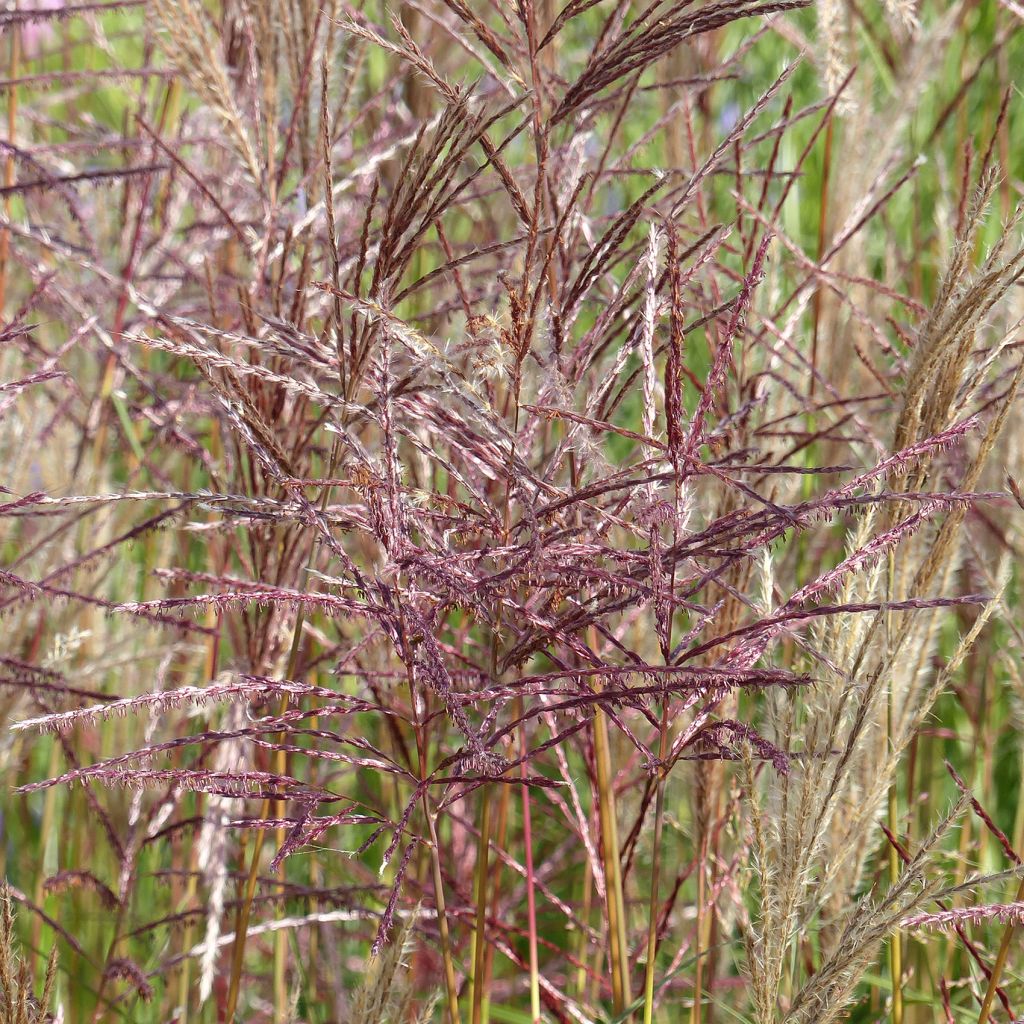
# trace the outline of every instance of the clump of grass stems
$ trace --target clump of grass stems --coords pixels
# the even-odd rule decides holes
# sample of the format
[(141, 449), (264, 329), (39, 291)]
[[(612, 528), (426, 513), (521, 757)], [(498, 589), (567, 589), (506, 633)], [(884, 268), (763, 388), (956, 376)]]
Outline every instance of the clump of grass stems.
[(1016, 1020), (1024, 998), (1018, 942), (1022, 900), (1019, 583), (1022, 277), (1020, 157), (1010, 145), (1021, 14), (1010, 2), (810, 4), (806, 0), (411, 2), (400, 10), (340, 0), (130, 0), (54, 3), (0, 13), (6, 64), (0, 259), (0, 443), (5, 461), (0, 605), (10, 641), (0, 656), (5, 739), (4, 870), (22, 905), (20, 961), (7, 897), (0, 926), (4, 1020), (183, 1022), (658, 1022), (794, 1024), (840, 1020)]

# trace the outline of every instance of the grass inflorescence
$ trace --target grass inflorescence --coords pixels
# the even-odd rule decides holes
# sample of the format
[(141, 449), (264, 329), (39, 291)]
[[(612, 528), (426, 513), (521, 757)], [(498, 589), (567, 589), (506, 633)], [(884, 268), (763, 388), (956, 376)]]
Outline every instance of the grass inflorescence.
[(1020, 603), (1024, 237), (1016, 128), (1024, 10), (1009, 0), (820, 0), (414, 2), (396, 6), (335, 0), (49, 0), (0, 12), (6, 132), (0, 193), (0, 519), (4, 767), (0, 999), (2, 1021), (540, 1024), (1015, 1021), (1024, 1010), (1024, 827)]

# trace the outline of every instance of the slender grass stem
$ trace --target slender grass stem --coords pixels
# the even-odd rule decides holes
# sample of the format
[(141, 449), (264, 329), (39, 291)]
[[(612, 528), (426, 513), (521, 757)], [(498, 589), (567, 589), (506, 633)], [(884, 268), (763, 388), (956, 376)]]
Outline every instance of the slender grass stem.
[(666, 778), (663, 765), (668, 749), (668, 709), (666, 701), (662, 710), (659, 743), (659, 767), (655, 801), (653, 847), (648, 915), (647, 958), (645, 977), (643, 1024), (652, 1024), (654, 1012), (654, 998), (658, 928), (659, 886), (661, 866)]
[(435, 893), (435, 900), (444, 967), (449, 1020), (450, 1024), (460, 1024), (461, 1018), (458, 1003), (458, 986), (451, 949), (451, 939), (447, 917), (436, 825), (425, 794), (422, 801), (424, 813), (427, 819), (429, 833), (431, 841), (431, 863)]
[[(6, 294), (8, 267), (10, 248), (10, 231), (6, 223), (0, 229), (0, 311), (6, 311)], [(9, 42), (8, 81), (15, 82), (20, 74), (21, 42), (21, 32), (19, 26), (14, 26), (8, 33)], [(7, 140), (13, 148), (16, 137), (19, 90), (17, 85), (13, 84), (7, 87)], [(10, 147), (4, 161), (4, 185), (8, 188), (14, 185), (16, 173), (15, 152)], [(4, 196), (3, 207), (5, 221), (9, 223), (11, 212), (11, 198), (9, 193)]]
[[(890, 937), (890, 977), (892, 989), (891, 1017), (894, 1024), (903, 1024), (904, 1006), (902, 987), (903, 969), (902, 938), (898, 930)], [(892, 836), (899, 836), (899, 818), (896, 779), (890, 782), (887, 798), (888, 825)], [(895, 695), (891, 684), (887, 689), (886, 720), (887, 743), (895, 743)], [(896, 885), (900, 874), (900, 862), (898, 850), (890, 843), (888, 852), (890, 885)], [(888, 572), (887, 589), (891, 601), (896, 595), (896, 571), (894, 554), (890, 551), (888, 557)], [(891, 611), (886, 616), (886, 637), (891, 636)]]
[[(522, 788), (522, 818), (526, 876), (527, 907), (529, 940), (529, 981), (531, 1024), (540, 1024), (540, 984), (536, 903), (536, 889), (533, 847), (530, 792), (528, 786), (524, 784)], [(525, 758), (528, 750), (525, 725), (520, 726), (520, 755)], [(526, 760), (520, 766), (521, 775), (525, 780), (527, 773)]]
[(479, 829), (476, 870), (476, 910), (470, 991), (471, 1013), (472, 1024), (481, 1024), (483, 1017), (483, 1008), (486, 984), (485, 970), (486, 952), (486, 922), (488, 902), (488, 868), (491, 826), (491, 798), (485, 785), (481, 790)]
[(611, 763), (610, 746), (606, 714), (600, 710), (595, 714), (593, 726), (599, 801), (601, 820), (602, 849), (606, 891), (606, 906), (608, 917), (609, 951), (614, 1010), (621, 1015), (631, 1001), (626, 927), (614, 790), (614, 778)]
[[(496, 850), (507, 850), (509, 814), (512, 792), (512, 786), (504, 785), (501, 790), (496, 834), (491, 845)], [(490, 883), (489, 912), (491, 921), (499, 921), (503, 872), (501, 858), (494, 858), (491, 873), (493, 877)], [(492, 942), (487, 944), (485, 952), (484, 973), (484, 996), (482, 1014), (482, 1024), (489, 1024), (490, 1016), (490, 1001), (495, 955), (495, 946)]]
[(706, 830), (702, 829), (699, 848), (697, 874), (696, 924), (695, 928), (696, 940), (695, 956), (697, 957), (694, 974), (694, 990), (690, 1018), (691, 1024), (700, 1024), (703, 1004), (703, 979), (705, 954), (708, 946), (705, 934), (707, 884), (706, 880), (707, 838)]

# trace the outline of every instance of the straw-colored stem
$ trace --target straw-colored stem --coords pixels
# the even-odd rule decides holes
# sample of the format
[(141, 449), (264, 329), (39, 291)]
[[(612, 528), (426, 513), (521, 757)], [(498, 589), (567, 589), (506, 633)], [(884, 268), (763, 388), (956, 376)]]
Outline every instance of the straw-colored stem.
[[(902, 1024), (903, 1018), (902, 969), (902, 945), (900, 933), (895, 932), (890, 941), (890, 966), (892, 990), (892, 1016), (893, 1024)], [(898, 826), (898, 809), (895, 785), (890, 788), (888, 799), (888, 812), (889, 828), (893, 835), (898, 835), (895, 830)], [(890, 883), (895, 886), (899, 876), (899, 859), (897, 850), (890, 843), (889, 862)]]
[[(57, 790), (52, 788), (46, 791), (39, 834), (44, 837), (43, 850), (43, 866), (47, 867), (46, 849), (49, 844), (55, 842), (56, 833), (55, 824), (57, 805)], [(48, 769), (51, 778), (59, 772), (61, 749), (59, 742), (54, 740), (51, 746)], [(33, 915), (32, 944), (35, 949), (41, 949), (43, 918), (39, 915)], [(34, 898), (37, 906), (44, 906), (45, 900), (44, 883), (47, 871), (40, 871), (37, 877)]]
[[(900, 933), (896, 931), (890, 939), (890, 969), (892, 993), (891, 1016), (893, 1024), (903, 1024), (904, 1009), (902, 989), (902, 942)], [(895, 838), (899, 833), (898, 798), (895, 779), (893, 779), (888, 790), (888, 828)], [(895, 718), (895, 697), (891, 684), (888, 689), (887, 710), (887, 741), (891, 744), (894, 740)], [(891, 842), (888, 850), (890, 883), (894, 887), (900, 875), (899, 852)], [(895, 598), (895, 559), (891, 550), (888, 557), (888, 591), (891, 599)], [(891, 633), (891, 612), (886, 612), (886, 634)]]
[(705, 915), (707, 847), (706, 835), (701, 835), (699, 859), (697, 870), (696, 935), (694, 986), (694, 994), (690, 1018), (691, 1024), (700, 1024), (703, 998), (703, 970), (706, 945), (704, 937)]
[[(522, 791), (523, 836), (525, 855), (529, 941), (529, 977), (531, 1016), (531, 1024), (540, 1024), (540, 995), (534, 864), (533, 858), (531, 808), (529, 787), (524, 784)], [(525, 725), (520, 725), (521, 756), (525, 759), (527, 752)], [(527, 773), (526, 760), (521, 765), (521, 775), (525, 780)]]
[(450, 933), (447, 920), (439, 853), (439, 844), (434, 820), (424, 793), (422, 804), (428, 827), (431, 843), (431, 862), (435, 893), (435, 900), (445, 977), (449, 1019), (449, 1024), (461, 1024), (461, 1017), (458, 1005), (458, 986), (451, 951)]
[(606, 902), (608, 919), (609, 949), (614, 1011), (620, 1015), (631, 1002), (625, 916), (616, 815), (616, 804), (613, 789), (614, 776), (612, 771), (607, 716), (600, 709), (594, 717), (594, 744), (601, 823), (602, 855), (605, 874)]
[[(275, 933), (273, 966), (274, 978), (274, 1024), (286, 1024), (289, 1014), (289, 1005), (286, 972), (287, 944), (287, 932), (282, 928)], [(287, 756), (285, 750), (275, 750), (275, 773), (282, 776), (287, 774)], [(285, 866), (283, 862), (277, 868), (277, 877), (283, 894), (285, 890)], [(279, 919), (286, 915), (283, 896), (277, 901), (276, 914)], [(285, 811), (283, 801), (277, 801), (273, 813), (274, 817), (281, 817)], [(285, 841), (286, 831), (283, 827), (277, 830), (278, 847)]]
[[(828, 215), (828, 195), (833, 143), (834, 118), (829, 118), (826, 130), (824, 145), (824, 163), (822, 173), (819, 209), (818, 240), (818, 258), (823, 258), (825, 252)], [(825, 286), (820, 283), (814, 294), (813, 307), (813, 326), (811, 350), (811, 366), (812, 372), (809, 376), (809, 394), (812, 398), (815, 390), (816, 376), (814, 371), (818, 371), (819, 355), (819, 342)]]
[[(187, 956), (183, 960), (178, 982), (178, 1024), (188, 1024), (190, 1011), (189, 994), (191, 983), (191, 957)], [(195, 850), (192, 851), (193, 867), (186, 884), (186, 891), (183, 905), (186, 910), (191, 909), (194, 905), (198, 887), (198, 876), (195, 870)], [(191, 917), (187, 920), (184, 930), (181, 949), (186, 953), (191, 947), (194, 927)]]
[[(6, 224), (0, 230), (0, 310), (5, 310), (7, 268), (9, 255), (10, 239), (9, 229)], [(18, 87), (13, 85), (8, 88), (7, 115), (7, 140), (13, 146), (16, 134), (18, 99)], [(16, 25), (10, 32), (10, 52), (8, 68), (8, 78), (12, 81), (20, 76), (20, 32)], [(15, 157), (13, 149), (9, 148), (5, 161), (4, 174), (4, 184), (8, 189), (15, 184)], [(4, 198), (4, 212), (5, 222), (10, 220), (11, 204), (9, 192)]]
[[(648, 917), (647, 956), (645, 983), (643, 1023), (649, 1024), (653, 1021), (658, 922), (659, 887), (666, 779), (663, 767), (659, 767), (655, 799), (653, 849)], [(659, 744), (659, 760), (663, 766), (668, 750), (668, 709), (666, 701), (662, 710)]]
[[(496, 833), (493, 843), (498, 850), (507, 849), (508, 824), (512, 786), (501, 786), (501, 792)], [(485, 948), (484, 971), (484, 990), (482, 1024), (489, 1024), (490, 1016), (490, 996), (496, 947), (490, 942)], [(490, 873), (492, 877), (489, 882), (489, 911), (491, 920), (498, 920), (501, 896), (502, 862), (500, 858), (494, 860)]]
[(480, 788), (480, 815), (478, 847), (476, 869), (476, 911), (471, 980), (471, 1024), (481, 1024), (483, 1016), (483, 1005), (485, 986), (486, 921), (488, 898), (488, 868), (491, 822), (491, 800), (488, 785)]

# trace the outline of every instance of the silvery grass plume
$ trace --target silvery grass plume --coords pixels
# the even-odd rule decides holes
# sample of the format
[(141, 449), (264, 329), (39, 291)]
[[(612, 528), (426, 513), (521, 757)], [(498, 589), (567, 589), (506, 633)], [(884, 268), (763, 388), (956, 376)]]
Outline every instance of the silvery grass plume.
[(365, 979), (353, 994), (349, 1012), (354, 1020), (365, 1021), (369, 1024), (400, 1024), (407, 1021), (425, 1024), (433, 1018), (434, 1004), (430, 1000), (418, 1010), (415, 1008), (416, 994), (408, 979), (408, 960), (413, 950), (412, 933), (417, 917), (414, 913), (401, 926), (388, 944), (371, 962)]
[[(748, 942), (760, 1020), (775, 1020), (777, 996), (793, 935), (815, 914), (821, 919), (825, 950), (839, 950), (851, 925), (872, 911), (858, 894), (872, 848), (874, 831), (904, 752), (999, 604), (988, 600), (944, 668), (936, 670), (930, 661), (941, 623), (933, 608), (896, 616), (893, 608), (909, 608), (929, 593), (947, 591), (960, 562), (966, 506), (949, 493), (930, 502), (922, 496), (941, 493), (934, 448), (917, 459), (898, 459), (883, 482), (894, 496), (915, 494), (914, 502), (895, 502), (882, 511), (868, 510), (850, 538), (845, 559), (789, 600), (795, 604), (816, 592), (834, 592), (840, 604), (879, 602), (874, 616), (835, 617), (816, 627), (811, 651), (827, 684), (802, 704), (772, 697), (773, 741), (784, 750), (801, 752), (797, 768), (769, 787), (769, 805), (756, 804), (755, 855), (761, 886), (761, 914)], [(938, 303), (919, 329), (916, 364), (910, 366), (892, 449), (906, 452), (925, 437), (938, 438), (955, 428), (1007, 344), (997, 328), (988, 359), (969, 359), (981, 324), (1022, 272), (1021, 253), (1003, 254), (1014, 237), (1015, 223), (1008, 225), (972, 281), (963, 258), (995, 187), (993, 175), (986, 171), (960, 230), (960, 239), (940, 289)], [(1022, 368), (1012, 363), (1001, 371), (1005, 388), (991, 411), (973, 453), (962, 460), (962, 493), (972, 493), (1001, 434), (1019, 386)]]
[(11, 1024), (43, 1024), (57, 1020), (49, 1008), (53, 998), (57, 971), (57, 950), (53, 947), (48, 959), (42, 991), (38, 1000), (34, 994), (32, 973), (27, 964), (17, 953), (17, 939), (15, 932), (14, 897), (9, 886), (5, 883), (0, 892), (0, 1019)]

